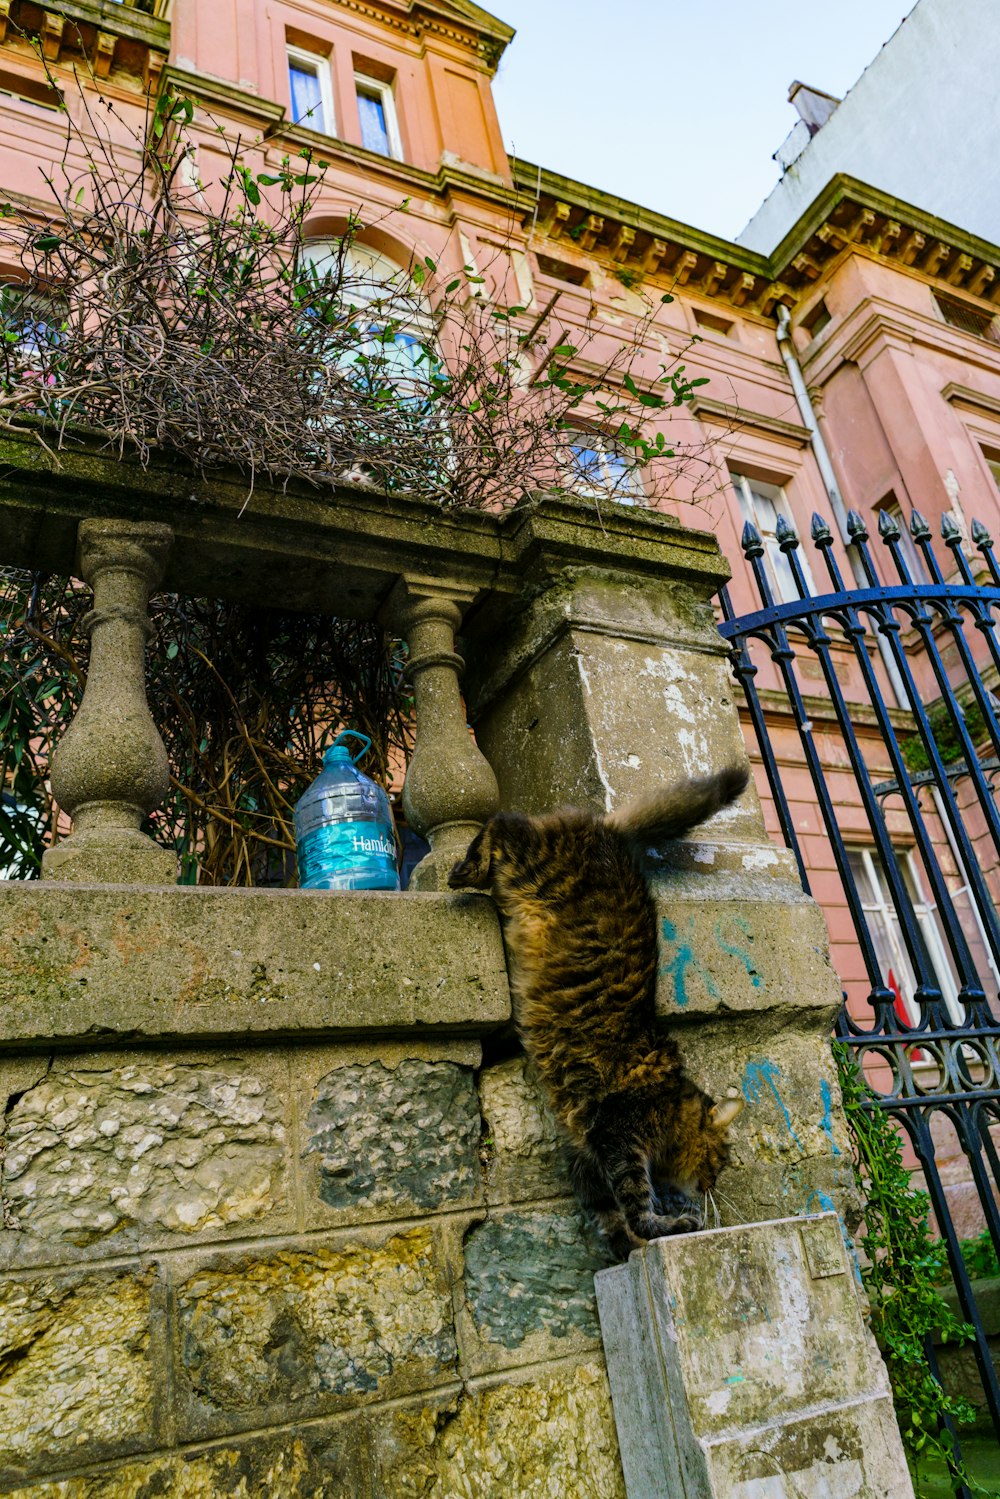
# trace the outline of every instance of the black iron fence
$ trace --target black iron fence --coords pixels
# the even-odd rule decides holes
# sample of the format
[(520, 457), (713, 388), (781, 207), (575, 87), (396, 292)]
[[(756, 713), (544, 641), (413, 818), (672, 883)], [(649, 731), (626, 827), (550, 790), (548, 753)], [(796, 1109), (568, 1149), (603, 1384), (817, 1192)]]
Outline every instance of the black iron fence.
[[(946, 584), (927, 523), (914, 511), (908, 533), (885, 511), (878, 516), (881, 547), (874, 551), (861, 516), (848, 516), (850, 584), (841, 575), (829, 526), (817, 515), (812, 523), (816, 575), (826, 574), (828, 591), (816, 586), (794, 530), (781, 517), (766, 542), (750, 523), (741, 538), (762, 607), (736, 619), (724, 591), (722, 633), (733, 645), (734, 669), (743, 687), (781, 832), (796, 858), (805, 890), (820, 882), (846, 994), (838, 1032), (857, 1057), (882, 1106), (899, 1122), (920, 1166), (953, 1276), (961, 1315), (975, 1330), (971, 1348), (983, 1387), (983, 1401), (1000, 1439), (1000, 1386), (959, 1240), (985, 1227), (999, 1253), (1000, 1026), (997, 993), (1000, 982), (1000, 815), (993, 790), (1000, 763), (1000, 653), (996, 632), (1000, 576), (989, 533), (975, 522), (969, 547), (956, 520), (946, 514), (940, 530), (951, 561)], [(808, 773), (809, 807), (787, 791), (804, 764)], [(803, 832), (818, 808), (821, 824)]]

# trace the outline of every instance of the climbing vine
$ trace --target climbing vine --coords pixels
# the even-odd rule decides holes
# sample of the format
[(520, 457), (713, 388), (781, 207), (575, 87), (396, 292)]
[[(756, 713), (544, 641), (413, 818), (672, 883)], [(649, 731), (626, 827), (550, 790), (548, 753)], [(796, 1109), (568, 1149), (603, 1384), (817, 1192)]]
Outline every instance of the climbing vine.
[(940, 1294), (940, 1283), (947, 1275), (945, 1244), (930, 1235), (928, 1194), (915, 1188), (903, 1158), (903, 1138), (886, 1112), (878, 1106), (846, 1044), (837, 1042), (833, 1048), (854, 1148), (854, 1176), (864, 1202), (862, 1230), (857, 1242), (861, 1255), (861, 1278), (871, 1306), (872, 1328), (886, 1360), (902, 1436), (917, 1495), (928, 1466), (941, 1467), (950, 1475), (953, 1491), (964, 1483), (971, 1493), (988, 1494), (956, 1460), (948, 1427), (971, 1424), (976, 1414), (966, 1400), (947, 1394), (932, 1372), (928, 1358), (929, 1341), (964, 1343), (972, 1337), (972, 1329), (958, 1321)]

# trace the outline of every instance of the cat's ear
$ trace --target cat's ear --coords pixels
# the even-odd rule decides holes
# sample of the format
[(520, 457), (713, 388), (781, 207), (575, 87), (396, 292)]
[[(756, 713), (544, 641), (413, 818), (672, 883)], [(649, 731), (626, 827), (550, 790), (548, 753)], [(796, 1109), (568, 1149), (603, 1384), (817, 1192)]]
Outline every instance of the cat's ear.
[(738, 1116), (744, 1108), (744, 1101), (740, 1098), (727, 1098), (714, 1105), (709, 1112), (709, 1122), (714, 1126), (721, 1129), (727, 1128)]

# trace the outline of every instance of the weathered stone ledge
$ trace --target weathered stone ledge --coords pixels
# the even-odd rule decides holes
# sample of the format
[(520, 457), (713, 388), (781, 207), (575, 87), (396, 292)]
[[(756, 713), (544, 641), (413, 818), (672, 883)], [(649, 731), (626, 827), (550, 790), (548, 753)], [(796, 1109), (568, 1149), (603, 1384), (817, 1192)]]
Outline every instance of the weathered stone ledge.
[(216, 1039), (268, 1042), (281, 1037), (343, 1039), (359, 1036), (483, 1035), (510, 1020), (509, 990), (499, 920), (490, 902), (443, 894), (337, 893), (294, 891), (163, 888), (0, 881), (0, 1047), (10, 1050)]

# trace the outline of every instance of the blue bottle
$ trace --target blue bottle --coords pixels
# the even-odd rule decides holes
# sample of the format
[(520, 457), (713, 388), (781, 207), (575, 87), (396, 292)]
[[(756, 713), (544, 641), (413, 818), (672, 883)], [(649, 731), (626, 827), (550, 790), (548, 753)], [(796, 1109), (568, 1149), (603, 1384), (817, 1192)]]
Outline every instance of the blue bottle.
[[(343, 731), (323, 757), (323, 770), (295, 805), (294, 818), (300, 888), (336, 890), (399, 890), (394, 825), (386, 792), (356, 767), (371, 745), (369, 737), (350, 731)], [(350, 738), (362, 741), (362, 748), (353, 757), (343, 741)]]

